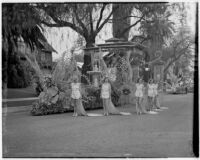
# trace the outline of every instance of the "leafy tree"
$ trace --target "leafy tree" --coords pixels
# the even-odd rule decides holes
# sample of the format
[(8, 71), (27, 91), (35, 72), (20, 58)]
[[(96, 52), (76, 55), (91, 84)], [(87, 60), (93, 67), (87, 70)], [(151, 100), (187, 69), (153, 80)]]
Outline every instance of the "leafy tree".
[[(144, 44), (149, 47), (148, 50), (150, 58), (149, 60), (145, 59), (148, 61), (151, 61), (162, 55), (157, 55), (157, 53), (162, 53), (162, 48), (167, 46), (169, 42), (176, 32), (177, 26), (185, 24), (186, 20), (186, 16), (185, 7), (184, 3), (154, 3), (156, 4), (152, 7), (150, 3), (149, 6), (152, 10), (152, 11), (146, 18), (146, 20), (141, 21), (139, 29), (141, 34), (139, 35), (135, 35), (132, 37), (132, 41), (136, 41), (140, 43)], [(176, 15), (176, 19), (178, 17), (177, 21), (172, 21), (171, 17)]]
[[(95, 42), (95, 38), (107, 22), (108, 22), (112, 15), (117, 9), (117, 8), (113, 10), (110, 9), (110, 4), (108, 3), (63, 3), (53, 4), (49, 3), (47, 4), (43, 3), (41, 4), (34, 4), (34, 5), (37, 10), (39, 14), (41, 19), (41, 23), (49, 27), (68, 27), (72, 29), (81, 35), (85, 39), (86, 43), (86, 47), (89, 47), (94, 46)], [(87, 76), (87, 71), (92, 69), (91, 68), (91, 56), (89, 55), (84, 55), (84, 64), (82, 68), (82, 73)]]
[[(113, 17), (113, 35), (118, 38), (123, 38), (128, 39), (128, 34), (131, 28), (135, 27), (136, 25), (144, 23), (144, 24), (148, 23), (152, 23), (155, 16), (163, 14), (166, 11), (167, 7), (166, 3), (117, 3), (113, 5), (113, 8), (119, 6), (119, 8), (120, 12), (114, 12)], [(135, 21), (132, 25), (130, 22), (130, 19), (134, 17)]]
[[(167, 7), (168, 9), (168, 4), (166, 3), (128, 3), (124, 4), (122, 3), (120, 4), (118, 3), (113, 5), (113, 9), (118, 6), (120, 6), (120, 12), (115, 12), (113, 15), (113, 33), (114, 37), (121, 38), (128, 40), (129, 36), (129, 33), (132, 28), (138, 26), (136, 25), (140, 24), (140, 28), (139, 29), (141, 33), (139, 43), (143, 43), (147, 40), (152, 43), (151, 44), (151, 45), (147, 44), (145, 45), (149, 46), (148, 52), (145, 52), (146, 56), (144, 57), (146, 61), (149, 61), (149, 58), (153, 60), (156, 56), (157, 58), (157, 52), (155, 55), (153, 51), (150, 50), (153, 50), (152, 45), (152, 44), (158, 48), (158, 44), (162, 44), (164, 40), (162, 40), (168, 36), (169, 34), (169, 30), (171, 33), (171, 26), (166, 26), (167, 22), (163, 24), (165, 21), (170, 15), (171, 14), (166, 15)], [(128, 52), (124, 55), (126, 56), (127, 64), (130, 64), (130, 59), (134, 59), (136, 55), (130, 55), (130, 52)], [(131, 80), (132, 78), (132, 69), (131, 65), (129, 65), (129, 74)], [(135, 20), (134, 21), (133, 24), (129, 23), (131, 18)], [(139, 37), (135, 35), (132, 39), (134, 42), (136, 37), (138, 38)], [(172, 25), (171, 22), (170, 25)]]
[[(184, 27), (180, 28), (178, 33), (174, 36), (170, 43), (168, 47), (167, 47), (163, 50), (163, 54), (162, 59), (166, 61), (167, 61), (166, 65), (164, 69), (164, 73), (166, 74), (170, 66), (172, 65), (176, 62), (178, 66), (178, 62), (180, 67), (180, 64), (182, 64), (182, 67), (185, 68), (188, 67), (191, 61), (194, 56), (194, 36), (190, 31), (187, 27)], [(183, 66), (184, 64), (184, 67)]]
[(69, 27), (78, 33), (85, 38), (87, 48), (88, 47), (93, 46), (95, 42), (95, 38), (97, 35), (108, 21), (112, 15), (114, 11), (114, 10), (109, 11), (110, 5), (109, 3), (77, 3), (61, 3), (55, 4), (47, 3), (49, 4), (41, 3), (39, 4), (34, 4), (35, 7), (38, 11), (40, 15), (41, 19), (41, 23), (44, 24), (49, 27)]
[[(42, 33), (42, 29), (36, 16), (35, 11), (33, 7), (27, 4), (5, 3), (3, 3), (2, 6), (2, 53), (3, 65), (2, 63), (3, 71), (3, 87), (6, 88), (7, 86), (7, 82), (13, 86), (11, 87), (15, 87), (12, 85), (16, 83), (15, 88), (18, 83), (19, 82), (14, 83), (14, 80), (19, 80), (20, 82), (24, 82), (25, 71), (23, 69), (22, 65), (21, 65), (17, 54), (18, 50), (18, 43), (19, 39), (23, 39), (23, 40), (31, 49), (32, 50), (40, 45), (38, 39), (46, 40)], [(22, 85), (23, 84), (19, 85), (22, 87), (26, 86), (26, 84)]]
[[(81, 35), (85, 39), (86, 43), (86, 47), (93, 46), (95, 42), (95, 38), (107, 22), (113, 22), (113, 35), (118, 38), (128, 39), (128, 33), (130, 29), (140, 23), (140, 30), (142, 34), (139, 36), (143, 37), (142, 44), (146, 40), (151, 43), (147, 46), (151, 46), (150, 51), (151, 57), (155, 57), (156, 50), (161, 48), (168, 38), (172, 35), (173, 31), (173, 23), (168, 19), (171, 15), (171, 11), (169, 9), (171, 6), (177, 9), (177, 6), (182, 9), (185, 8), (176, 4), (172, 5), (168, 3), (117, 3), (113, 4), (111, 9), (111, 4), (107, 3), (92, 3), (88, 4), (84, 3), (61, 3), (47, 4), (44, 3), (40, 4), (31, 4), (38, 12), (40, 17), (41, 23), (49, 27), (69, 27)], [(85, 75), (88, 70), (91, 70), (91, 55), (84, 55), (84, 64), (81, 72)], [(134, 24), (130, 24), (130, 18), (134, 17), (136, 20)]]

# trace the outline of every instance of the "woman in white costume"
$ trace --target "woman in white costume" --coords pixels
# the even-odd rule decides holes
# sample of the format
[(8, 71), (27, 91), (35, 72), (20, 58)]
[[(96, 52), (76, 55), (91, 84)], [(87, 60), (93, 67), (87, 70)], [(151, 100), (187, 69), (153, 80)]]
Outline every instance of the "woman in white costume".
[(150, 79), (148, 85), (147, 83), (148, 91), (148, 96), (149, 108), (149, 112), (153, 112), (154, 104), (154, 100), (155, 96), (154, 87), (153, 81), (154, 80)]
[(125, 112), (121, 112), (115, 108), (115, 107), (112, 102), (111, 97), (111, 86), (109, 82), (108, 77), (105, 77), (104, 81), (101, 88), (101, 97), (103, 101), (103, 105), (104, 113), (105, 116), (112, 115), (131, 115), (131, 113)]
[(74, 112), (73, 116), (87, 116), (87, 114), (82, 104), (82, 102), (81, 97), (82, 99), (81, 92), (81, 85), (78, 81), (78, 77), (74, 77), (73, 82), (71, 84), (71, 91), (72, 89), (71, 96), (71, 100), (73, 101), (74, 107)]
[(138, 78), (136, 85), (136, 90), (135, 94), (136, 98), (136, 113), (138, 114), (142, 114), (143, 112), (142, 106), (142, 102), (144, 94), (144, 86), (142, 82), (142, 79)]
[(156, 80), (154, 80), (153, 83), (154, 97), (154, 103), (153, 101), (154, 105), (154, 108), (152, 108), (156, 111), (161, 111), (159, 99), (158, 95), (159, 97), (158, 92), (158, 84)]
[(78, 77), (74, 77), (73, 82), (71, 84), (71, 91), (72, 89), (71, 96), (71, 100), (73, 101), (74, 107), (74, 112), (73, 116), (76, 116), (74, 117), (79, 116), (102, 116), (101, 114), (87, 113), (84, 108), (82, 102), (81, 87), (81, 83), (79, 83), (79, 81)]
[(163, 111), (163, 109), (169, 109), (166, 107), (161, 107), (159, 99), (159, 86), (157, 81), (155, 79), (154, 82), (154, 96), (155, 94), (154, 99), (154, 105), (155, 109), (153, 110), (158, 111)]

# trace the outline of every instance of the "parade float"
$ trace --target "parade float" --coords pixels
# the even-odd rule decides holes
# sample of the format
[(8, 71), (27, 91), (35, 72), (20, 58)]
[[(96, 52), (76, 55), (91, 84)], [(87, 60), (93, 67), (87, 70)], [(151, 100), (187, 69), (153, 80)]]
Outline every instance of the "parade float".
[(92, 67), (93, 71), (88, 71), (89, 76), (91, 77), (93, 86), (98, 88), (101, 83), (102, 76), (108, 76), (111, 83), (112, 89), (113, 94), (112, 99), (115, 105), (121, 105), (134, 103), (135, 81), (140, 76), (139, 72), (140, 72), (141, 65), (144, 65), (145, 57), (147, 53), (147, 47), (141, 44), (123, 40), (124, 39), (113, 38), (109, 38), (111, 39), (106, 40), (104, 44), (97, 44), (93, 47), (87, 48), (84, 49), (84, 53), (91, 56)]
[[(146, 67), (148, 63), (144, 60), (148, 54), (148, 48), (141, 44), (133, 42), (123, 40), (123, 39), (112, 38), (107, 40), (106, 40), (104, 44), (97, 44), (92, 47), (83, 48), (84, 54), (91, 56), (91, 62), (92, 70), (87, 71), (86, 75), (81, 75), (81, 70), (77, 67), (77, 63), (73, 55), (69, 58), (65, 58), (65, 52), (56, 66), (52, 74), (47, 78), (39, 78), (44, 79), (42, 83), (44, 88), (43, 92), (39, 95), (39, 99), (33, 106), (31, 113), (34, 115), (41, 115), (55, 113), (61, 113), (67, 111), (73, 110), (73, 105), (70, 100), (71, 89), (70, 88), (70, 83), (72, 82), (73, 76), (78, 76), (80, 82), (83, 78), (87, 83), (82, 83), (82, 100), (84, 108), (87, 109), (102, 108), (102, 101), (100, 97), (101, 88), (102, 80), (106, 77), (108, 77), (111, 84), (112, 91), (111, 96), (113, 104), (116, 106), (120, 105), (133, 104), (135, 103), (135, 83), (138, 78), (141, 77), (143, 78), (145, 69), (150, 69)], [(157, 78), (161, 77), (161, 70), (156, 72)], [(154, 68), (159, 65), (155, 63)]]

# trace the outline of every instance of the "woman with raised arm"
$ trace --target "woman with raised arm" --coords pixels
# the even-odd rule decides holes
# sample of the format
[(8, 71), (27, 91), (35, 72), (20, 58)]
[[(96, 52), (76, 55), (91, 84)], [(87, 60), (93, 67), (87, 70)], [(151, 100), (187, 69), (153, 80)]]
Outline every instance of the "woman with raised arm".
[(104, 113), (105, 116), (112, 115), (131, 115), (131, 113), (127, 112), (121, 112), (118, 110), (116, 108), (112, 102), (111, 97), (111, 86), (109, 82), (109, 78), (106, 76), (104, 79), (101, 89), (101, 97), (103, 101), (103, 105)]

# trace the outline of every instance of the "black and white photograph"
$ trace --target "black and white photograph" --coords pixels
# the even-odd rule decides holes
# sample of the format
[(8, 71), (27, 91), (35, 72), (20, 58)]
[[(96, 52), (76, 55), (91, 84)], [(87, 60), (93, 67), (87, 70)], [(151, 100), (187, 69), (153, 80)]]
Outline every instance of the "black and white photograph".
[(43, 1), (39, 2), (23, 1), (2, 1), (1, 6), (1, 33), (2, 97), (2, 158), (9, 158), (181, 158), (192, 158), (199, 157), (198, 80), (198, 37), (199, 3), (195, 1), (158, 1), (94, 1)]

